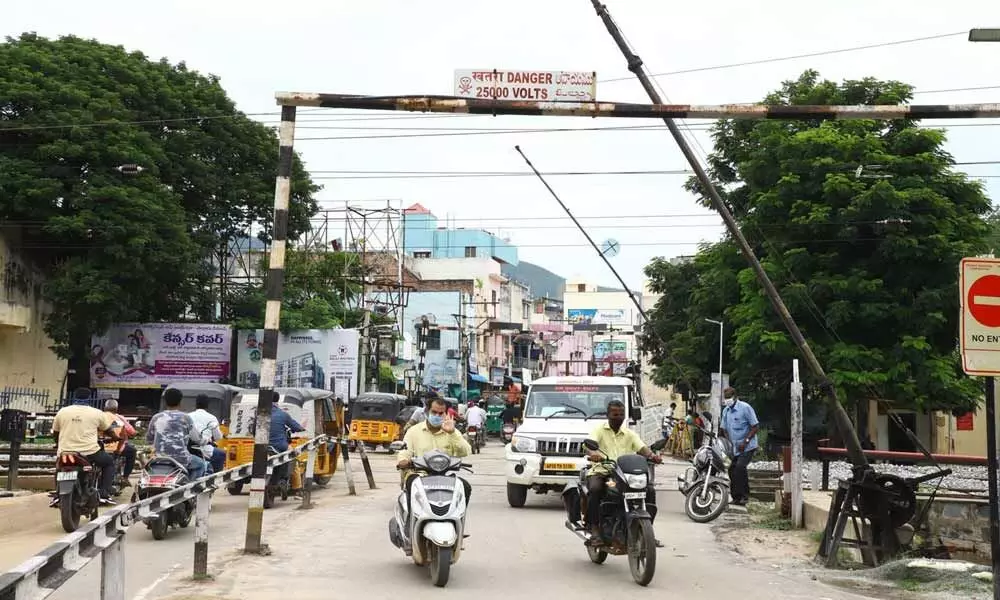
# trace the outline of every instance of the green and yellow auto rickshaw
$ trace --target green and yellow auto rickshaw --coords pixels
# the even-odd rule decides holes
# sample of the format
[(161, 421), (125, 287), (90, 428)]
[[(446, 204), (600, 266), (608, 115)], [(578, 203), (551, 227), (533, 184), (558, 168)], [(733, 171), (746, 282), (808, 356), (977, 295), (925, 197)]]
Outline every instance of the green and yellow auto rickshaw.
[(487, 407), (487, 418), (486, 429), (487, 435), (494, 435), (498, 436), (501, 434), (503, 425), (502, 414), (505, 408), (505, 402), (503, 396), (500, 392), (493, 392), (486, 397)]

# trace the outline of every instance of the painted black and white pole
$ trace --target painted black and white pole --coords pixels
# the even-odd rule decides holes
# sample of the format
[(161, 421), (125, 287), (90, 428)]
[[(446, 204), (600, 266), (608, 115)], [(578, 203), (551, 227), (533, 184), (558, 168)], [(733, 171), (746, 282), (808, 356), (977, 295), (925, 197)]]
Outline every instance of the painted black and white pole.
[(295, 106), (282, 106), (281, 119), (279, 130), (279, 157), (275, 193), (273, 230), (265, 288), (266, 296), (265, 327), (261, 360), (260, 380), (256, 419), (255, 440), (244, 552), (262, 554), (268, 550), (262, 539), (264, 493), (267, 477), (269, 434), (275, 382), (281, 304), (283, 295), (289, 203), (292, 168), (296, 110)]
[(193, 571), (193, 579), (199, 580), (208, 578), (208, 557), (209, 523), (212, 494), (212, 490), (207, 490), (198, 494), (196, 499), (195, 520), (195, 537)]

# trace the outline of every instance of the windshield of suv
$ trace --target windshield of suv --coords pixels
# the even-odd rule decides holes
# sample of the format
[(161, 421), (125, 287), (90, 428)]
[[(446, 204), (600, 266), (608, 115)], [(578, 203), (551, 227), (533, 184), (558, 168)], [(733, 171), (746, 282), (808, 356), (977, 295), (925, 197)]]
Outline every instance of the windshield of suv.
[(626, 403), (625, 387), (616, 385), (531, 385), (523, 417), (584, 419), (599, 413), (604, 415), (608, 402), (614, 399)]

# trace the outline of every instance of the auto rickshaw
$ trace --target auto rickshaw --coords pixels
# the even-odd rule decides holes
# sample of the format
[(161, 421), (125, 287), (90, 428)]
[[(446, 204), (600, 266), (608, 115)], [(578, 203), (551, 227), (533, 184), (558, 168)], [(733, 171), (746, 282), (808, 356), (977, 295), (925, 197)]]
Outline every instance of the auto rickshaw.
[[(195, 410), (195, 400), (200, 394), (209, 397), (209, 406), (207, 410), (220, 421), (220, 429), (224, 435), (228, 432), (228, 421), (233, 403), (240, 401), (240, 396), (250, 390), (226, 384), (194, 381), (196, 382), (179, 382), (168, 385), (165, 389), (178, 389), (184, 395), (179, 410), (186, 412), (191, 412)], [(160, 411), (166, 410), (166, 405), (161, 398)]]
[(501, 434), (503, 422), (502, 418), (502, 414), (505, 408), (505, 401), (499, 393), (492, 393), (486, 398), (487, 404), (487, 418), (486, 429), (487, 435), (495, 435), (499, 436)]
[[(339, 436), (343, 426), (343, 407), (334, 405), (334, 391), (310, 388), (276, 388), (275, 392), (279, 394), (279, 402), (271, 410), (284, 410), (304, 428), (303, 432), (293, 434), (290, 448), (295, 448), (324, 433), (333, 437)], [(225, 469), (229, 469), (252, 462), (254, 445), (253, 427), (259, 395), (257, 390), (248, 390), (242, 395), (241, 402), (232, 406), (230, 431), (226, 439), (227, 452)], [(314, 481), (320, 485), (326, 485), (335, 473), (339, 456), (339, 445), (332, 443), (320, 445), (317, 449), (316, 460), (314, 467)], [(293, 492), (301, 490), (309, 454), (305, 453), (298, 457), (291, 475), (291, 488)], [(248, 479), (230, 484), (227, 489), (231, 495), (239, 495)]]
[(398, 418), (407, 402), (407, 397), (403, 395), (373, 392), (366, 392), (350, 400), (351, 422), (348, 440), (357, 443), (363, 443), (376, 446), (381, 445), (388, 449), (391, 443), (400, 439), (404, 424), (400, 423)]

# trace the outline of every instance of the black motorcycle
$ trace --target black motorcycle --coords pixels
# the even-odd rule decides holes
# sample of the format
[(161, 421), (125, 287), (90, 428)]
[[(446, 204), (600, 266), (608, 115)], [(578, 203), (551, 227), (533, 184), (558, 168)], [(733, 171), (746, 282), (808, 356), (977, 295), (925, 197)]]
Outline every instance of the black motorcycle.
[[(294, 461), (290, 461), (273, 468), (265, 487), (263, 506), (265, 509), (273, 507), (276, 498), (280, 496), (283, 501), (288, 499), (291, 490), (290, 475), (290, 471)], [(273, 446), (268, 446), (268, 452), (269, 456), (273, 456), (279, 453)]]
[(59, 508), (62, 526), (65, 532), (72, 533), (78, 529), (82, 516), (87, 515), (90, 520), (97, 518), (100, 501), (98, 486), (100, 479), (100, 467), (93, 465), (80, 453), (65, 452), (58, 455), (56, 466), (56, 497), (50, 507)]
[(732, 444), (730, 440), (720, 437), (711, 430), (712, 416), (706, 412), (703, 417), (709, 425), (709, 429), (701, 429), (703, 436), (703, 444), (696, 452), (692, 460), (692, 467), (688, 468), (683, 476), (678, 476), (678, 489), (685, 497), (685, 512), (692, 521), (700, 523), (708, 523), (719, 517), (728, 508), (730, 493), (730, 482), (727, 475), (732, 453)]
[[(638, 454), (626, 454), (613, 461), (606, 458), (600, 463), (610, 471), (604, 496), (601, 502), (599, 527), (601, 534), (600, 545), (593, 545), (589, 524), (585, 524), (581, 518), (585, 511), (585, 502), (588, 498), (587, 468), (582, 469), (576, 486), (567, 485), (563, 493), (563, 499), (567, 514), (566, 527), (586, 542), (588, 554), (594, 564), (603, 564), (609, 555), (627, 555), (632, 576), (637, 585), (646, 586), (653, 580), (656, 564), (656, 540), (651, 521), (656, 513), (656, 506), (647, 504), (646, 498), (650, 471), (649, 460)], [(596, 452), (600, 451), (596, 440), (584, 440), (585, 449)]]

